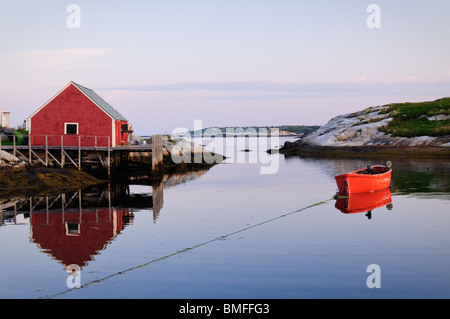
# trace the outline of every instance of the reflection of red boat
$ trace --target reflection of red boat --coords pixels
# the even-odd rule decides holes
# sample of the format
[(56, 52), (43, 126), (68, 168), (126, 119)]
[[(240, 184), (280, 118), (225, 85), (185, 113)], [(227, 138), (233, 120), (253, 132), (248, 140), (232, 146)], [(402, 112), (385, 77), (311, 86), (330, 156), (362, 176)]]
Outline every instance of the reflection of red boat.
[(382, 165), (377, 165), (375, 166), (369, 166), (365, 169), (361, 169), (353, 172), (335, 176), (336, 182), (340, 193), (360, 193), (371, 192), (380, 190), (390, 187), (391, 175), (392, 170), (389, 165), (386, 166)]
[(392, 203), (391, 192), (389, 188), (384, 189), (379, 191), (362, 193), (352, 193), (347, 196), (343, 196), (339, 197), (336, 201), (335, 207), (342, 212), (347, 214), (356, 213), (367, 212), (380, 207), (388, 205)]

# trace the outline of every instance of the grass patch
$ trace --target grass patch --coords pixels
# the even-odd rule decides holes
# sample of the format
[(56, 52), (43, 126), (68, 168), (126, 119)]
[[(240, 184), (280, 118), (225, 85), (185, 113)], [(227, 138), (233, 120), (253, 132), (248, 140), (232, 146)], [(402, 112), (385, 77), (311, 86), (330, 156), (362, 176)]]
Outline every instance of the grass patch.
[(450, 98), (443, 98), (433, 101), (413, 103), (399, 103), (391, 104), (387, 110), (393, 119), (386, 127), (379, 129), (386, 133), (390, 133), (394, 136), (410, 137), (421, 136), (441, 136), (450, 135), (450, 120), (442, 120), (440, 121), (428, 120), (428, 117), (441, 114), (446, 115), (450, 115)]

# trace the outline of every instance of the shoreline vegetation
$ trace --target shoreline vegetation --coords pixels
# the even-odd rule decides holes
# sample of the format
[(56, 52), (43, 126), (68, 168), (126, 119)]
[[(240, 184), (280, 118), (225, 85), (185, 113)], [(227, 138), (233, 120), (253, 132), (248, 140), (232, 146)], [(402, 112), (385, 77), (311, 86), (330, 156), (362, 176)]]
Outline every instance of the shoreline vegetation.
[(315, 131), (294, 142), (287, 142), (279, 149), (279, 153), (290, 156), (339, 157), (353, 158), (358, 157), (371, 157), (408, 158), (421, 157), (450, 158), (450, 98), (444, 98), (433, 101), (410, 103), (396, 103), (374, 107), (370, 107), (355, 113), (340, 115), (335, 117)]

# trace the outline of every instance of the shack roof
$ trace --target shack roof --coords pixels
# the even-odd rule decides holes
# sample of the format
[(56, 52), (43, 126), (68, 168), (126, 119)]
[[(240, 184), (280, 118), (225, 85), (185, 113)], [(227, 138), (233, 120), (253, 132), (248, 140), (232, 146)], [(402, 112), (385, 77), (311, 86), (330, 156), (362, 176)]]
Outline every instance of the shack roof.
[(129, 121), (123, 116), (115, 109), (108, 103), (100, 97), (97, 93), (92, 90), (72, 81), (71, 83), (82, 92), (86, 95), (98, 106), (102, 109), (113, 118), (117, 120), (125, 121)]
[(92, 90), (72, 81), (67, 84), (67, 85), (48, 101), (38, 109), (29, 116), (28, 119), (32, 117), (53, 100), (57, 96), (65, 90), (71, 85), (75, 87), (94, 103), (96, 105), (112, 118), (116, 120), (124, 121), (128, 122), (129, 121), (108, 103), (100, 97), (97, 93)]

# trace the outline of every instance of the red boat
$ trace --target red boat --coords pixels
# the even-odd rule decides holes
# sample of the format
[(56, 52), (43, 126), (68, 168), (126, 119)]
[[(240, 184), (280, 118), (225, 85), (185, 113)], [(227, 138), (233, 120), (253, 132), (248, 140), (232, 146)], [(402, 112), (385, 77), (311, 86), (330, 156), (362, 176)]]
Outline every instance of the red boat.
[(391, 173), (392, 171), (390, 162), (387, 162), (386, 165), (381, 165), (369, 166), (364, 169), (360, 169), (353, 172), (335, 176), (336, 182), (340, 193), (350, 194), (351, 193), (359, 193), (372, 192), (388, 188), (390, 186), (391, 178)]

